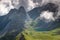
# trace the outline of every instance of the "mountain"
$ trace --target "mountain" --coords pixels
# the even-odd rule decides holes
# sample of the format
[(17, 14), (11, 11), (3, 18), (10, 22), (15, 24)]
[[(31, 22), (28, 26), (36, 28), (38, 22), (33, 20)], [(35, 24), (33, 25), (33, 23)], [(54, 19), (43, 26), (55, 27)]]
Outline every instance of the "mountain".
[(58, 6), (57, 5), (52, 3), (49, 3), (45, 5), (40, 7), (37, 7), (28, 12), (28, 14), (31, 18), (31, 20), (32, 18), (34, 22), (36, 19), (37, 24), (35, 26), (36, 28), (35, 29), (43, 31), (51, 30), (57, 28), (57, 27), (60, 22), (53, 21), (46, 23), (48, 22), (44, 22), (44, 20), (39, 19), (39, 17), (41, 13), (41, 12), (49, 10), (47, 11), (52, 12), (53, 12), (54, 15), (53, 16), (55, 17), (58, 11), (57, 8), (58, 10)]
[[(0, 37), (1, 37), (7, 34), (12, 33), (12, 36), (16, 36), (16, 34), (17, 34), (23, 30), (25, 22), (26, 16), (26, 12), (24, 8), (24, 7), (21, 6), (19, 9), (13, 9), (6, 15), (5, 15), (3, 20), (0, 21), (2, 21), (1, 25), (2, 23), (1, 27), (3, 24), (4, 28), (1, 32), (0, 30)], [(5, 24), (5, 25), (4, 26), (4, 24)]]

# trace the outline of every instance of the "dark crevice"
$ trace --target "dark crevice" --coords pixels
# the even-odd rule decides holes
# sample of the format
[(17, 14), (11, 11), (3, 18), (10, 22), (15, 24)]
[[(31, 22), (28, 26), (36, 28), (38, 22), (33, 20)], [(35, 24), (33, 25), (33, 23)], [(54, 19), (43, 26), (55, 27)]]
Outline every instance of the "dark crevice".
[(25, 40), (25, 38), (23, 34), (21, 34), (20, 40)]

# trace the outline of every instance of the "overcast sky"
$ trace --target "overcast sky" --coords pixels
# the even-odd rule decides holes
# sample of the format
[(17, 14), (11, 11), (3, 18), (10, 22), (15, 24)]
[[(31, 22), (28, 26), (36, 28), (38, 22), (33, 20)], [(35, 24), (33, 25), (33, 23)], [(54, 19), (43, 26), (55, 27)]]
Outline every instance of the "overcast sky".
[[(58, 10), (57, 17), (55, 17), (56, 19), (59, 15), (60, 17), (60, 0), (0, 0), (0, 16), (2, 16), (8, 14), (8, 13), (11, 9), (18, 8), (21, 6), (24, 6), (25, 10), (28, 11), (29, 11), (36, 7), (46, 5), (48, 3), (53, 3), (59, 6)], [(50, 13), (50, 17), (49, 14), (45, 16), (41, 16), (44, 17), (49, 16), (50, 19), (51, 15), (53, 17), (51, 14), (51, 11)], [(45, 14), (44, 13), (43, 11), (43, 14), (40, 15), (42, 15), (48, 14), (46, 13), (48, 13), (46, 10)]]
[[(28, 11), (36, 7), (44, 5), (50, 2), (57, 4), (59, 4), (60, 2), (59, 0), (0, 0), (0, 15), (8, 14), (6, 13), (8, 13), (10, 9), (17, 8), (21, 6), (24, 6), (26, 10), (27, 11)], [(1, 14), (1, 13), (2, 13), (3, 14)]]

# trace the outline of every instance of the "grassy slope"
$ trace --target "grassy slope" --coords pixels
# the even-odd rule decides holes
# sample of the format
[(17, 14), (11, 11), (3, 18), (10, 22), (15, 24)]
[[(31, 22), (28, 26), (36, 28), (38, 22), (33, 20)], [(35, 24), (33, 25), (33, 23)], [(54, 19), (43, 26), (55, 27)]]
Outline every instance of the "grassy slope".
[[(27, 23), (27, 27), (29, 27), (22, 32), (22, 33), (24, 36), (25, 40), (60, 40), (60, 28), (53, 29), (55, 30), (41, 32), (42, 31), (35, 31), (34, 28), (35, 24), (36, 26), (36, 22), (33, 22), (33, 26), (31, 26), (31, 23)], [(16, 40), (19, 40), (21, 37), (21, 32), (18, 36), (17, 34)]]
[[(32, 30), (26, 30), (21, 33), (24, 35), (25, 40), (60, 40), (60, 34), (58, 33), (60, 30), (60, 29), (55, 29), (55, 30), (44, 32), (40, 32)], [(17, 40), (19, 40), (20, 37), (18, 36), (21, 34), (19, 34), (16, 39)]]

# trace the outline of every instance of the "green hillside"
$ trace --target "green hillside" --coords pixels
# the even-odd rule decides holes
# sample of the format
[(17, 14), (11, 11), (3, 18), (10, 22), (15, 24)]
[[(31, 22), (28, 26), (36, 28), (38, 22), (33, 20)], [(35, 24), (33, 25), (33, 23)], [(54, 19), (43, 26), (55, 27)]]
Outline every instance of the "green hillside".
[[(36, 23), (37, 22), (29, 22), (25, 25), (29, 28), (23, 29), (25, 30), (21, 33), (20, 33), (16, 36), (16, 40), (60, 40), (60, 28), (57, 28), (53, 30), (47, 31), (36, 31), (34, 28), (34, 27)], [(31, 25), (32, 24), (34, 25)]]
[[(56, 30), (42, 32), (36, 31), (32, 30), (34, 31), (28, 30), (26, 30), (22, 32), (22, 35), (24, 35), (23, 38), (24, 36), (24, 40), (60, 40), (60, 29), (54, 29)], [(17, 34), (16, 40), (19, 40), (21, 37), (20, 33), (18, 36)]]
[(36, 23), (34, 21), (32, 26), (31, 24), (33, 23), (27, 23), (26, 26), (28, 27), (24, 28), (24, 30), (18, 34), (16, 35), (18, 36), (13, 36), (12, 34), (8, 34), (6, 35), (2, 38), (0, 40), (60, 40), (60, 28), (57, 28), (53, 30), (47, 31), (36, 31), (34, 28), (34, 27)]

